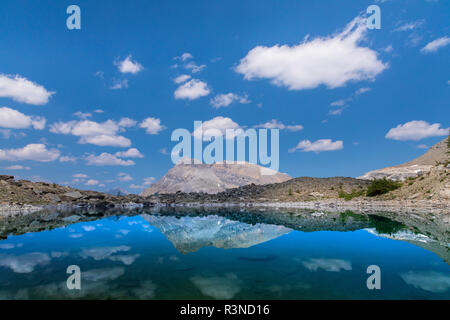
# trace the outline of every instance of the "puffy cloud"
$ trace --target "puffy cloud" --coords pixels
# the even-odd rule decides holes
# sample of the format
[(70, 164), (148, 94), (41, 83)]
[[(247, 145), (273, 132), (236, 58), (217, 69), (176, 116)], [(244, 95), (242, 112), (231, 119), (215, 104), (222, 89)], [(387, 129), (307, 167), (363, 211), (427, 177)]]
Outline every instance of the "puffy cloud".
[(183, 83), (190, 79), (191, 77), (192, 76), (185, 74), (181, 74), (183, 75), (180, 75), (174, 79), (174, 83), (179, 84)]
[(165, 128), (161, 123), (160, 119), (151, 117), (148, 117), (141, 122), (139, 126), (141, 128), (143, 128), (147, 131), (145, 132), (152, 135), (157, 134), (161, 131), (165, 129)]
[(271, 121), (261, 124), (254, 126), (255, 128), (274, 129), (278, 129), (283, 130), (285, 129), (289, 131), (299, 131), (303, 129), (303, 126), (301, 125), (285, 125), (277, 120), (276, 119), (272, 119)]
[(306, 261), (303, 261), (302, 263), (306, 269), (307, 268), (310, 271), (317, 271), (318, 269), (322, 269), (326, 271), (333, 272), (339, 272), (342, 270), (348, 271), (352, 270), (352, 267), (351, 262), (345, 260), (337, 259), (310, 259)]
[(102, 153), (98, 156), (94, 155), (89, 155), (85, 158), (87, 162), (88, 165), (103, 166), (131, 166), (135, 164), (135, 162), (131, 160), (125, 160), (121, 159), (114, 155), (107, 153)]
[(177, 99), (183, 99), (194, 100), (204, 96), (206, 96), (210, 94), (210, 90), (205, 82), (202, 81), (197, 79), (193, 79), (181, 85), (176, 89), (174, 93), (174, 97)]
[(49, 99), (55, 92), (49, 92), (42, 86), (30, 81), (25, 78), (18, 75), (13, 76), (11, 75), (0, 74), (0, 97), (11, 98), (16, 101), (34, 105), (43, 105), (48, 103)]
[(449, 128), (441, 128), (441, 124), (437, 123), (433, 124), (429, 124), (428, 122), (420, 120), (415, 120), (406, 123), (397, 125), (395, 128), (391, 128), (385, 137), (388, 139), (398, 140), (403, 141), (408, 140), (412, 140), (417, 141), (426, 138), (438, 136), (444, 136), (449, 134)]
[(128, 158), (142, 158), (144, 157), (137, 148), (131, 148), (124, 152), (118, 152), (115, 154), (117, 157)]
[(338, 140), (334, 142), (330, 139), (321, 139), (314, 142), (312, 142), (309, 140), (304, 140), (299, 142), (296, 147), (293, 148), (289, 150), (289, 152), (293, 152), (297, 150), (301, 150), (303, 152), (315, 152), (317, 153), (325, 151), (332, 151), (339, 150), (343, 149), (343, 141)]
[(198, 65), (194, 62), (191, 61), (185, 65), (185, 69), (189, 70), (193, 73), (197, 73), (202, 71), (206, 66), (205, 64), (199, 65)]
[(0, 254), (0, 266), (10, 268), (13, 272), (18, 273), (29, 273), (33, 272), (34, 268), (39, 265), (39, 266), (43, 266), (48, 264), (52, 260), (48, 254), (39, 252), (31, 252), (33, 253), (28, 253), (21, 255), (14, 255)]
[(121, 119), (118, 124), (120, 127), (127, 128), (136, 126), (137, 122), (135, 120), (125, 117)]
[(242, 281), (234, 274), (230, 273), (222, 277), (222, 276), (205, 277), (201, 276), (195, 276), (190, 279), (195, 286), (199, 288), (203, 295), (211, 297), (218, 300), (231, 299), (241, 290)]
[(122, 129), (117, 123), (111, 120), (108, 120), (102, 123), (96, 122), (89, 120), (80, 121), (58, 122), (51, 125), (50, 130), (52, 133), (69, 134), (80, 137), (79, 143), (84, 144), (88, 144), (86, 143), (102, 146), (130, 147), (132, 141), (122, 136), (116, 134)]
[(400, 277), (408, 284), (420, 289), (431, 292), (436, 293), (442, 293), (447, 291), (450, 287), (450, 276), (446, 274), (434, 271), (410, 271), (405, 273), (400, 274)]
[(256, 79), (270, 79), (275, 85), (287, 87), (292, 90), (312, 89), (322, 85), (332, 88), (345, 86), (350, 81), (372, 80), (389, 66), (379, 60), (376, 52), (367, 47), (358, 46), (364, 38), (367, 31), (366, 20), (361, 17), (357, 17), (347, 25), (344, 31), (333, 36), (322, 38), (316, 38), (312, 40), (307, 40), (295, 46), (277, 45), (270, 47), (258, 46), (253, 49), (242, 59), (237, 67), (236, 72), (243, 74), (245, 79), (249, 80)]
[(122, 172), (123, 173), (118, 173), (117, 176), (119, 181), (123, 182), (132, 181), (133, 179), (130, 175)]
[(439, 38), (430, 42), (424, 47), (421, 50), (422, 53), (427, 53), (436, 52), (437, 50), (450, 44), (450, 38), (446, 36)]
[(120, 267), (116, 267), (112, 268), (92, 269), (83, 272), (83, 279), (89, 281), (95, 281), (114, 280), (118, 278), (124, 274), (125, 273), (125, 269)]
[(89, 249), (83, 249), (80, 254), (81, 257), (85, 259), (89, 258), (93, 258), (94, 260), (98, 261), (110, 258), (113, 254), (120, 252), (124, 252), (128, 251), (132, 248), (128, 246), (117, 246), (113, 247), (96, 247)]
[(175, 58), (176, 59), (180, 59), (181, 61), (185, 61), (189, 59), (192, 59), (193, 57), (194, 56), (190, 53), (184, 53), (180, 56)]
[(5, 170), (31, 170), (31, 168), (27, 166), (17, 165), (11, 165), (13, 166), (6, 167)]
[(216, 95), (213, 99), (210, 100), (210, 104), (215, 108), (226, 107), (233, 103), (234, 102), (238, 102), (242, 104), (246, 104), (250, 103), (246, 94), (242, 96), (232, 93), (228, 93), (226, 94), (220, 94)]
[(143, 66), (139, 63), (137, 61), (133, 61), (131, 60), (132, 56), (130, 55), (123, 60), (121, 61), (116, 61), (115, 64), (118, 68), (121, 73), (127, 73), (136, 74), (141, 71), (143, 70)]
[(101, 135), (98, 135), (94, 136), (89, 136), (83, 137), (80, 139), (80, 143), (83, 144), (92, 144), (100, 146), (107, 146), (124, 147), (128, 147), (131, 145), (131, 141), (129, 139), (122, 136)]
[(119, 80), (114, 80), (113, 84), (110, 87), (111, 90), (116, 90), (124, 88), (128, 88), (128, 79), (121, 79)]
[(232, 129), (236, 132), (229, 138), (234, 138), (239, 132), (235, 131), (242, 128), (230, 118), (226, 117), (219, 116), (207, 121), (202, 122), (202, 127), (196, 128), (192, 134), (194, 138), (201, 139), (203, 135), (203, 140), (210, 140), (212, 137), (226, 135), (226, 129)]
[(143, 179), (143, 181), (144, 181), (142, 185), (131, 184), (129, 187), (129, 188), (136, 189), (144, 189), (148, 187), (150, 185), (155, 181), (155, 178), (153, 177), (148, 177)]
[(99, 181), (97, 180), (92, 179), (88, 180), (85, 184), (87, 186), (94, 186), (99, 184)]
[(41, 130), (45, 128), (46, 120), (45, 118), (41, 117), (32, 116), (28, 116), (14, 109), (6, 107), (0, 107), (0, 127), (12, 129), (23, 129), (32, 127), (37, 130)]
[(43, 162), (48, 162), (56, 160), (60, 155), (59, 150), (55, 149), (47, 149), (44, 144), (29, 144), (24, 147), (16, 149), (0, 149), (0, 160), (11, 161), (16, 161), (29, 160)]

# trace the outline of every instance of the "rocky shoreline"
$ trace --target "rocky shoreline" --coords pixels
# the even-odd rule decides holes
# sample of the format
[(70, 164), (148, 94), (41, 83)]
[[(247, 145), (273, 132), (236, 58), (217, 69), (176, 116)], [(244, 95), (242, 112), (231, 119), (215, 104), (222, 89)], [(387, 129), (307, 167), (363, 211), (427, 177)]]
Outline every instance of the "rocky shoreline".
[(336, 199), (329, 199), (318, 201), (282, 202), (176, 202), (143, 201), (137, 202), (120, 202), (116, 203), (107, 201), (103, 201), (95, 203), (71, 203), (39, 205), (0, 204), (0, 217), (20, 215), (45, 210), (51, 208), (54, 210), (67, 210), (85, 208), (106, 209), (131, 209), (144, 208), (167, 207), (202, 208), (243, 208), (254, 207), (280, 209), (308, 209), (316, 211), (335, 212), (342, 212), (348, 210), (358, 213), (386, 213), (413, 214), (421, 216), (425, 218), (431, 215), (439, 215), (450, 222), (450, 207), (449, 203), (444, 203), (432, 200), (353, 200), (347, 201)]

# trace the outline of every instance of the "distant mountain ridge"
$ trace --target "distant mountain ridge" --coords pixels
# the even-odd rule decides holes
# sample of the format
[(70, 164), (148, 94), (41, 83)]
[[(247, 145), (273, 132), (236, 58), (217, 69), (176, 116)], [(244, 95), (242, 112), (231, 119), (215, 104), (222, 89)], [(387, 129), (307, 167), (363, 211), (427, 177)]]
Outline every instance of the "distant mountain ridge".
[(106, 192), (108, 194), (116, 196), (125, 196), (131, 194), (125, 190), (121, 188), (113, 188), (115, 189), (111, 189)]
[(289, 175), (273, 171), (270, 169), (251, 163), (242, 162), (231, 164), (222, 163), (210, 164), (178, 164), (168, 171), (168, 173), (158, 181), (140, 194), (143, 196), (148, 196), (157, 193), (175, 193), (179, 191), (187, 193), (193, 192), (216, 193), (224, 191), (227, 189), (234, 188), (250, 184), (257, 184), (259, 185), (283, 182), (292, 179)]

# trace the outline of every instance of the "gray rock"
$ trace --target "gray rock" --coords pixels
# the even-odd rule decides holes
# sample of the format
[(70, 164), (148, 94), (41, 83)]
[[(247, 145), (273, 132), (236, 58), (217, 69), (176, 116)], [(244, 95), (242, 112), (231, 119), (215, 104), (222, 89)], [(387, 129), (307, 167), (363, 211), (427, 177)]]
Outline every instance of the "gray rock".
[(78, 191), (74, 191), (72, 192), (68, 192), (63, 194), (64, 197), (70, 198), (74, 200), (78, 199), (84, 196)]
[(81, 217), (76, 215), (71, 215), (73, 216), (69, 216), (62, 219), (63, 221), (68, 222), (78, 222), (76, 221), (80, 220)]
[(45, 195), (46, 198), (53, 202), (60, 202), (61, 200), (59, 196), (55, 194), (51, 193), (49, 193)]

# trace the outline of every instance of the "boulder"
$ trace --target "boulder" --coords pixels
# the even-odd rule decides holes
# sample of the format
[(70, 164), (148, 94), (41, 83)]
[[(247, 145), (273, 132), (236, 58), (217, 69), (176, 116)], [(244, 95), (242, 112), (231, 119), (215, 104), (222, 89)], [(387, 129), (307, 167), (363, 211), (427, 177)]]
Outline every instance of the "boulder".
[(72, 192), (68, 192), (63, 194), (62, 196), (68, 200), (76, 200), (81, 198), (84, 196), (78, 191), (74, 191)]

